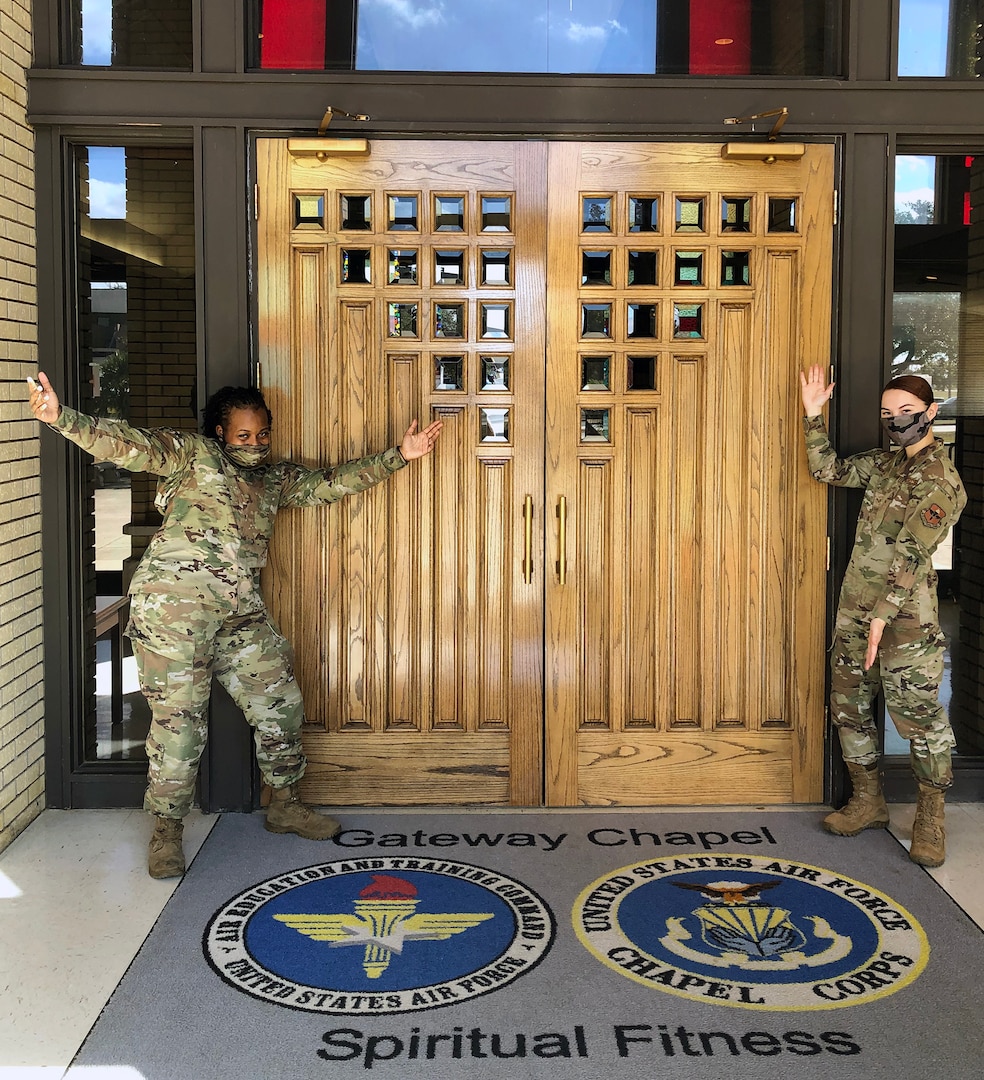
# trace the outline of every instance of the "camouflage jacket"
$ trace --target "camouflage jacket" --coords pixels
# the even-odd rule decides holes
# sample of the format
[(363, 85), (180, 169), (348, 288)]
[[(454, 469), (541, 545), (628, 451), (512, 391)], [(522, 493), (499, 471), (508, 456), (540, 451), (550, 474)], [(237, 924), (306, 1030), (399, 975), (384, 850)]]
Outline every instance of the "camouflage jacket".
[[(904, 609), (925, 623), (928, 610), (935, 612), (935, 576), (932, 571), (932, 554), (956, 522), (967, 501), (963, 485), (940, 438), (909, 459), (904, 449), (891, 450), (875, 449), (841, 459), (830, 445), (822, 417), (803, 418), (810, 471), (817, 480), (833, 485), (865, 489), (852, 555), (842, 586), (839, 606), (890, 623)], [(931, 608), (925, 604), (929, 590), (933, 590)]]
[(138, 429), (120, 421), (92, 417), (63, 406), (59, 418), (51, 426), (100, 461), (107, 461), (129, 471), (154, 473), (160, 477), (155, 503), (165, 519), (141, 559), (130, 586), (130, 594), (160, 594), (197, 601), (220, 610), (237, 611), (248, 597), (250, 608), (258, 594), (259, 569), (265, 564), (276, 513), (280, 508), (326, 504), (374, 486), (407, 464), (397, 447), (331, 468), (314, 469), (286, 460), (251, 468), (240, 468), (225, 455), (218, 440), (174, 429)]

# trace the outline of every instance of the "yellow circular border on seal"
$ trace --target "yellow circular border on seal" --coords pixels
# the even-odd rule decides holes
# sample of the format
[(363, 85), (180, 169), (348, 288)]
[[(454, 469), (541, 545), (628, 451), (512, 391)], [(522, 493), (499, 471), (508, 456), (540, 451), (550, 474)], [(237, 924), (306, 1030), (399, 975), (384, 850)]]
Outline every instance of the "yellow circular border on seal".
[[(637, 983), (693, 1001), (761, 1011), (799, 1012), (845, 1008), (882, 999), (911, 984), (924, 971), (931, 952), (927, 935), (913, 914), (880, 891), (863, 882), (808, 863), (763, 856), (717, 852), (713, 856), (684, 854), (628, 864), (597, 878), (579, 893), (572, 910), (572, 926), (582, 945), (606, 966)], [(751, 979), (733, 978), (742, 968), (721, 958), (701, 959), (702, 964), (715, 963), (722, 967), (722, 981), (684, 970), (680, 964), (675, 967), (634, 944), (619, 927), (618, 912), (623, 900), (635, 890), (655, 881), (711, 872), (724, 878), (732, 871), (777, 875), (820, 888), (849, 902), (870, 921), (878, 936), (878, 946), (863, 962), (829, 979), (811, 984), (818, 1002), (802, 1000), (812, 990), (810, 982), (757, 984)], [(883, 981), (900, 965), (903, 969), (886, 986), (871, 985), (869, 993), (849, 993), (839, 999), (826, 999), (814, 989), (852, 980), (863, 983), (865, 972), (873, 983)], [(856, 898), (836, 889), (860, 890), (874, 907), (886, 909), (898, 919), (890, 929), (883, 924)], [(817, 936), (841, 938), (822, 917), (805, 915), (813, 921)], [(611, 958), (614, 950), (631, 950), (635, 971)], [(776, 1000), (755, 999), (764, 990), (775, 990)], [(677, 930), (677, 937), (685, 940), (693, 935)], [(692, 953), (683, 943), (675, 947)], [(583, 910), (594, 899), (592, 911)], [(700, 883), (687, 885), (698, 890)], [(595, 926), (584, 927), (586, 919)]]

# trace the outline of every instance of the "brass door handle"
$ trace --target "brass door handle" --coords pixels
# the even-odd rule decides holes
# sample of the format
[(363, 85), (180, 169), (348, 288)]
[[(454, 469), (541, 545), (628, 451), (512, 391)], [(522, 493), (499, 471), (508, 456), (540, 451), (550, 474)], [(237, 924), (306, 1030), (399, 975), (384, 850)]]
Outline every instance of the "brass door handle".
[(526, 495), (524, 503), (524, 549), (523, 570), (524, 580), (526, 584), (532, 583), (533, 566), (532, 555), (533, 533), (533, 499), (531, 495)]
[(567, 544), (566, 530), (567, 520), (567, 501), (565, 496), (560, 496), (557, 509), (557, 513), (559, 524), (559, 549), (557, 567), (559, 582), (562, 585), (566, 584), (567, 558), (566, 548)]

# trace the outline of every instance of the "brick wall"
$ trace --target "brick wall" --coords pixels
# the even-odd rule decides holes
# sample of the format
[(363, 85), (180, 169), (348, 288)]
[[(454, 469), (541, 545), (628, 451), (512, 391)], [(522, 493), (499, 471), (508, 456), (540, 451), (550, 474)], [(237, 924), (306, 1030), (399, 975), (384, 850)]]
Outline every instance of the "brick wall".
[(31, 61), (30, 0), (0, 0), (0, 851), (42, 810), (44, 794), (42, 608), (39, 443), (37, 425), (27, 408), (25, 378), (37, 369), (34, 178), (33, 173), (33, 135), (25, 120), (27, 94), (25, 72)]

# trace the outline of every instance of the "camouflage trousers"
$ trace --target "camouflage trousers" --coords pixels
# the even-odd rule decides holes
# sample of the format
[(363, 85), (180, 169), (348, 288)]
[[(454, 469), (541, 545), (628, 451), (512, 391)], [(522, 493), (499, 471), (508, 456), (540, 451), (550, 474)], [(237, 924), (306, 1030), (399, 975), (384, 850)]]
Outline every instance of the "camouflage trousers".
[(207, 740), (207, 709), (213, 676), (226, 689), (254, 729), (257, 763), (265, 781), (276, 789), (300, 780), (306, 764), (299, 741), (304, 710), (301, 695), (293, 674), (291, 646), (273, 625), (264, 607), (234, 616), (210, 610), (193, 601), (133, 596), (128, 631), (137, 665), (140, 687), (152, 710), (152, 721), (147, 739), (148, 781), (143, 807), (151, 812), (174, 818), (184, 817), (192, 806), (199, 764)]
[(951, 751), (956, 742), (950, 724), (938, 697), (943, 672), (945, 639), (938, 626), (927, 626), (903, 611), (884, 631), (874, 665), (866, 672), (863, 666), (868, 637), (868, 616), (853, 612), (838, 612), (832, 655), (831, 710), (845, 760), (865, 765), (872, 764), (879, 758), (877, 726), (873, 714), (873, 702), (880, 687), (884, 694), (885, 704), (899, 734), (910, 742), (910, 761), (917, 780), (945, 789), (952, 783)]

